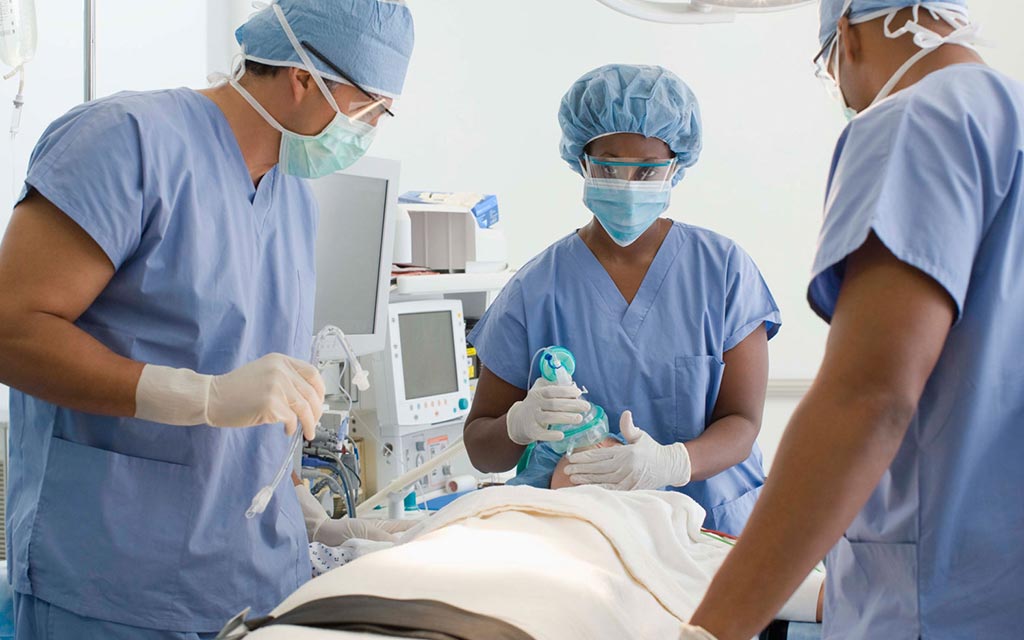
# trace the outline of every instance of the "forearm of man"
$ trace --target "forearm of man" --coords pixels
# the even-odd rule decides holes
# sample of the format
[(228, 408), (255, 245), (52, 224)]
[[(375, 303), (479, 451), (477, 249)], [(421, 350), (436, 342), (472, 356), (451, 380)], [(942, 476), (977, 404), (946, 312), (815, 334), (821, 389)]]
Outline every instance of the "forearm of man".
[(7, 309), (0, 316), (0, 382), (57, 405), (88, 413), (128, 417), (135, 415), (135, 392), (144, 364), (117, 355), (66, 319), (46, 313), (26, 311), (17, 312)]
[(50, 203), (37, 194), (32, 194), (15, 210), (0, 249), (0, 294), (5, 302), (0, 307), (0, 382), (50, 402), (79, 411), (104, 415), (131, 416), (135, 411), (135, 390), (144, 365), (117, 355), (73, 323), (92, 303), (113, 276), (114, 268), (100, 248), (82, 229)]
[[(812, 568), (824, 556), (861, 509), (897, 453), (924, 388), (941, 353), (956, 310), (947, 293), (930, 278), (895, 259), (873, 235), (848, 261), (846, 276), (833, 319), (825, 358), (818, 378), (789, 423), (764, 490), (740, 540), (720, 570), (692, 620), (722, 640), (750, 638), (765, 627)], [(766, 590), (763, 576), (771, 576), (771, 588)]]
[[(870, 398), (828, 385), (818, 385), (794, 415), (776, 457), (772, 473), (740, 541), (723, 566), (693, 618), (693, 623), (705, 627), (719, 639), (750, 638), (761, 631), (843, 532), (866, 501), (898, 449), (911, 414), (894, 408), (886, 398)], [(772, 576), (773, 590), (764, 590), (764, 576)]]
[(750, 418), (737, 414), (722, 417), (710, 425), (700, 436), (689, 442), (685, 443), (691, 459), (691, 482), (705, 480), (743, 462), (749, 457), (759, 432), (759, 427)]
[(482, 472), (493, 473), (507, 471), (515, 467), (526, 448), (513, 442), (509, 437), (506, 419), (508, 411), (513, 404), (526, 396), (526, 392), (506, 382), (485, 367), (481, 367), (481, 372), (472, 407), (466, 421), (464, 432), (464, 439), (470, 459), (474, 467)]

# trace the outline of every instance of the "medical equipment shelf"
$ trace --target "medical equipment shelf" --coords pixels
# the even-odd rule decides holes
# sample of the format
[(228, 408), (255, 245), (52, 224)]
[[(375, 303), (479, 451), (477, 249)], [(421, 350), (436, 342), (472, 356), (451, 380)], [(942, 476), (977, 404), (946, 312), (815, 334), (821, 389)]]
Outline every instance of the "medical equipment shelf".
[(473, 273), (445, 274), (418, 276), (401, 276), (397, 278), (397, 285), (392, 291), (392, 295), (437, 295), (456, 294), (497, 291), (503, 288), (515, 273), (511, 270), (492, 273)]

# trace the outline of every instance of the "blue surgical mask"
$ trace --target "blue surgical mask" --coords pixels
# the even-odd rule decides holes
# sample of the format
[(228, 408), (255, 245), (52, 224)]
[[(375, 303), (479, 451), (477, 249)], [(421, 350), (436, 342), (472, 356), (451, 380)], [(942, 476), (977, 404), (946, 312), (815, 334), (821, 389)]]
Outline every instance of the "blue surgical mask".
[(648, 182), (612, 179), (586, 178), (584, 196), (584, 202), (614, 242), (622, 247), (629, 246), (653, 225), (653, 224), (669, 206), (672, 186), (670, 181)]
[(273, 9), (287, 37), (321, 92), (335, 112), (335, 118), (317, 135), (302, 135), (286, 129), (246, 90), (237, 81), (244, 72), (244, 65), (235, 78), (230, 79), (231, 86), (273, 127), (282, 134), (278, 162), (281, 171), (286, 174), (302, 178), (319, 178), (347, 168), (364, 156), (376, 136), (376, 128), (370, 124), (353, 119), (341, 111), (313, 62), (299, 42), (278, 5), (274, 4)]

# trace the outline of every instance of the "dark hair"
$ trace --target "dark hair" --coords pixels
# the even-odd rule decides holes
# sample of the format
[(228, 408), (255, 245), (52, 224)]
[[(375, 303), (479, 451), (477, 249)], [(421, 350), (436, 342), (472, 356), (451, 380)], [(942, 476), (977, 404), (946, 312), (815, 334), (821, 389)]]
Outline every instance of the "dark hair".
[[(256, 77), (274, 77), (285, 67), (266, 64), (247, 59), (244, 62), (246, 74), (250, 74)], [(324, 77), (324, 81), (330, 91), (333, 91), (340, 83)]]
[(245, 68), (245, 72), (254, 76), (263, 77), (275, 77), (282, 67), (265, 64), (248, 59), (244, 60)]

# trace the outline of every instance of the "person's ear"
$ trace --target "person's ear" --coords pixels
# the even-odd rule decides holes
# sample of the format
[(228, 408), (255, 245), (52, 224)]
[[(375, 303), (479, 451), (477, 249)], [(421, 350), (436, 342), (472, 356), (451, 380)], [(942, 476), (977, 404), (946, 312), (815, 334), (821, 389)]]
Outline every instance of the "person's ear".
[(315, 87), (315, 81), (312, 76), (308, 71), (294, 67), (288, 67), (287, 70), (290, 90), (293, 99), (296, 104), (301, 103), (311, 89), (319, 90)]
[(859, 61), (861, 54), (862, 42), (861, 44), (858, 30), (854, 29), (846, 16), (839, 20), (838, 29), (840, 48), (836, 55), (843, 55), (842, 62), (847, 63), (847, 67), (851, 63)]

